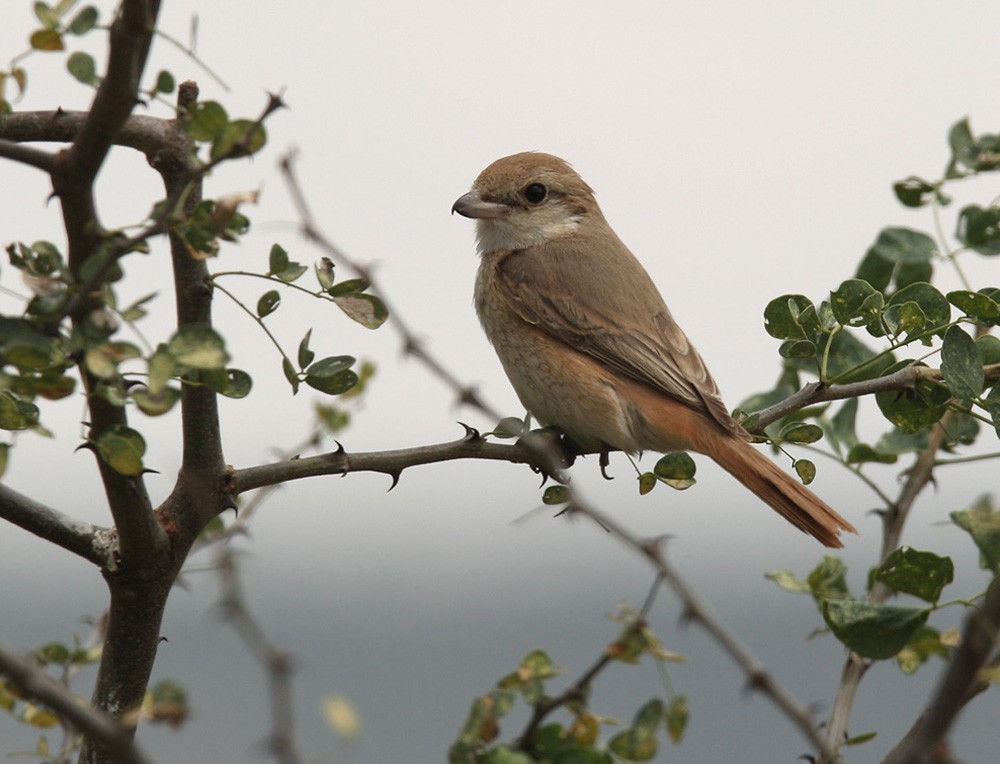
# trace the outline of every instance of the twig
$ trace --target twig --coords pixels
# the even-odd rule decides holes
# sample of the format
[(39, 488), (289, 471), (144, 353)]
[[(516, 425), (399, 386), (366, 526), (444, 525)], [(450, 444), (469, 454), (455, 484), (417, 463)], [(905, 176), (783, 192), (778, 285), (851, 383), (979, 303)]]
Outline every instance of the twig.
[(0, 672), (6, 676), (26, 695), (48, 706), (78, 729), (89, 741), (102, 747), (120, 764), (147, 764), (150, 760), (146, 758), (131, 737), (129, 730), (102, 711), (88, 707), (80, 702), (71, 692), (28, 659), (19, 656), (9, 648), (0, 644)]
[(271, 642), (247, 607), (240, 582), (235, 559), (231, 550), (227, 546), (221, 554), (218, 563), (223, 586), (222, 607), (226, 618), (232, 625), (249, 651), (266, 671), (269, 685), (273, 726), (268, 742), (269, 750), (281, 764), (297, 764), (300, 760), (294, 737), (294, 715), (292, 709), (292, 696), (291, 677), (293, 672), (292, 661), (289, 655)]
[(989, 657), (1000, 633), (1000, 577), (994, 577), (980, 609), (971, 609), (967, 618), (960, 645), (956, 650), (936, 691), (929, 701), (926, 711), (884, 760), (884, 764), (940, 764), (942, 759), (935, 755), (959, 712), (968, 702), (988, 685), (977, 677)]
[[(530, 719), (515, 745), (522, 750), (528, 749), (540, 725), (551, 712), (570, 703), (586, 698), (588, 688), (597, 675), (614, 660), (614, 653), (609, 649), (605, 649), (597, 660), (582, 674), (580, 678), (562, 693), (554, 698), (544, 698), (535, 705)], [(663, 574), (657, 571), (653, 584), (642, 608), (625, 632), (627, 634), (640, 630), (645, 627), (646, 620), (663, 582)]]

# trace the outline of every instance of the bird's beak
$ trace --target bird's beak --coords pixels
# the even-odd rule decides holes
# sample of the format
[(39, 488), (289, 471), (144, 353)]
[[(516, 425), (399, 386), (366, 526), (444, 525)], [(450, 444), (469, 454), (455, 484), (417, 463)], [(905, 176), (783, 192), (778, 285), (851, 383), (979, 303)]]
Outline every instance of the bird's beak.
[(452, 208), (452, 213), (457, 212), (464, 217), (478, 219), (494, 219), (506, 216), (510, 210), (508, 206), (485, 198), (478, 190), (472, 190), (455, 201)]

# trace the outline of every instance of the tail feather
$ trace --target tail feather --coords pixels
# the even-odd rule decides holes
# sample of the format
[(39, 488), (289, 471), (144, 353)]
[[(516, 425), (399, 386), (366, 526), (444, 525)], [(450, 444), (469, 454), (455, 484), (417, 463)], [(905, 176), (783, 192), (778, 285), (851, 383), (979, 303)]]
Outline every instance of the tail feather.
[(817, 496), (750, 444), (733, 437), (717, 439), (709, 455), (721, 466), (783, 517), (804, 532), (814, 537), (827, 547), (843, 547), (839, 535), (842, 530), (857, 534), (856, 529)]

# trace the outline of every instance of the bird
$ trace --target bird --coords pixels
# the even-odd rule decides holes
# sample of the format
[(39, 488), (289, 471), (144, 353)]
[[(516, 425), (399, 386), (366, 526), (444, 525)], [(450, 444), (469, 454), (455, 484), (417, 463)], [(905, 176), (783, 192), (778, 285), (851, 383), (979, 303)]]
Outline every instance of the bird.
[(566, 160), (543, 152), (522, 152), (498, 159), (482, 170), (469, 191), (456, 200), (451, 211), (475, 220), (479, 263), (473, 299), (480, 322), (523, 406), (540, 424), (557, 429), (579, 453), (694, 451), (708, 456), (788, 521), (828, 547), (842, 547), (841, 531), (858, 533), (842, 516), (751, 444), (751, 436), (730, 414), (704, 361), (670, 313), (652, 278), (607, 222), (590, 187)]

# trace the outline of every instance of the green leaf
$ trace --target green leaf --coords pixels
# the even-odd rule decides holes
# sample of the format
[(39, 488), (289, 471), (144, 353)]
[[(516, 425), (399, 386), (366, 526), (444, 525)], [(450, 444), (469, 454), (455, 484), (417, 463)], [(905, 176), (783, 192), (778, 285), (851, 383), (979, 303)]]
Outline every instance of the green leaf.
[(1000, 304), (994, 299), (981, 291), (975, 292), (963, 290), (948, 292), (946, 296), (950, 303), (958, 308), (967, 316), (994, 326), (1000, 318)]
[(837, 290), (831, 293), (830, 305), (834, 316), (840, 325), (849, 326), (863, 326), (878, 320), (884, 305), (884, 296), (866, 281), (857, 278), (844, 281)]
[(933, 655), (947, 659), (949, 652), (948, 647), (942, 642), (941, 635), (937, 630), (927, 626), (922, 626), (913, 633), (906, 646), (896, 655), (897, 665), (904, 674), (911, 675)]
[(865, 658), (880, 660), (891, 658), (906, 646), (914, 632), (926, 622), (931, 609), (894, 605), (882, 605), (850, 600), (828, 600), (823, 603), (822, 610), (824, 619), (836, 637), (851, 650)]
[(223, 338), (208, 325), (194, 323), (181, 326), (168, 343), (167, 349), (178, 365), (196, 369), (209, 370), (223, 368), (229, 359), (226, 352)]
[(845, 458), (847, 464), (875, 463), (888, 464), (893, 464), (899, 459), (897, 454), (883, 452), (863, 443), (858, 443), (850, 448)]
[(931, 552), (919, 551), (905, 546), (891, 552), (874, 573), (875, 580), (879, 581), (895, 591), (912, 595), (931, 603), (937, 602), (944, 587), (952, 582), (954, 577), (954, 568), (952, 560), (948, 557), (941, 557)]
[(778, 350), (780, 357), (791, 359), (808, 359), (815, 358), (817, 354), (817, 346), (813, 341), (807, 340), (787, 340), (780, 345)]
[(258, 317), (262, 318), (274, 312), (280, 304), (281, 296), (277, 290), (271, 290), (260, 296), (256, 308)]
[(850, 593), (846, 583), (846, 567), (840, 559), (832, 555), (825, 555), (819, 565), (810, 572), (807, 579), (810, 590), (817, 602), (849, 599)]
[(306, 368), (314, 361), (315, 353), (309, 347), (312, 329), (310, 328), (305, 334), (298, 347), (297, 360), (300, 368)]
[(269, 273), (274, 275), (283, 271), (289, 267), (290, 262), (287, 251), (276, 243), (272, 245), (269, 254)]
[(877, 736), (877, 731), (870, 731), (872, 732), (863, 733), (846, 739), (843, 744), (845, 746), (855, 746), (863, 744), (872, 740)]
[(388, 317), (388, 311), (382, 300), (372, 294), (352, 294), (333, 298), (338, 307), (351, 319), (370, 329), (378, 329)]
[(905, 206), (913, 208), (921, 207), (931, 202), (938, 193), (936, 186), (916, 176), (911, 176), (894, 184), (893, 189), (899, 201)]
[(975, 251), (988, 256), (994, 256), (1000, 254), (1000, 207), (994, 206), (983, 208), (973, 204), (962, 209), (959, 216), (957, 225), (956, 238), (966, 246)]
[(516, 417), (503, 417), (497, 424), (492, 433), (493, 436), (502, 439), (518, 438), (527, 431), (527, 427), (526, 423), (523, 419)]
[(643, 735), (651, 736), (655, 735), (657, 729), (664, 718), (665, 710), (663, 703), (660, 699), (654, 698), (643, 705), (636, 713), (634, 717), (632, 727), (638, 734)]
[(275, 274), (274, 275), (280, 280), (286, 283), (292, 283), (304, 274), (308, 270), (307, 266), (302, 265), (296, 262), (291, 262), (287, 268)]
[(937, 247), (933, 239), (925, 233), (902, 227), (890, 227), (882, 230), (872, 248), (879, 256), (892, 263), (922, 262), (931, 260), (937, 252)]
[(88, 371), (100, 378), (108, 379), (118, 375), (118, 366), (122, 361), (140, 357), (141, 353), (138, 347), (130, 343), (124, 342), (110, 342), (87, 348), (84, 354), (85, 365)]
[(613, 736), (607, 743), (608, 750), (625, 761), (651, 761), (655, 756), (658, 749), (657, 737), (640, 734), (635, 729), (626, 729)]
[(942, 357), (941, 369), (943, 377), (953, 396), (961, 400), (970, 400), (978, 397), (986, 384), (979, 349), (972, 338), (959, 325), (953, 325), (945, 333), (941, 351)]
[(769, 302), (764, 311), (765, 329), (773, 338), (785, 340), (812, 340), (820, 325), (813, 303), (806, 296), (793, 294), (778, 297)]
[(112, 425), (101, 432), (94, 444), (100, 457), (114, 470), (120, 474), (128, 476), (136, 476), (142, 473), (144, 469), (142, 458), (146, 450), (146, 445), (141, 433), (123, 425)]
[(678, 490), (683, 490), (695, 484), (694, 476), (696, 471), (696, 464), (689, 454), (683, 451), (677, 451), (663, 455), (657, 462), (653, 469), (653, 473), (658, 480)]
[(643, 472), (638, 477), (640, 495), (646, 495), (654, 489), (658, 481), (655, 475), (651, 472)]
[(38, 407), (29, 402), (21, 400), (8, 390), (2, 390), (0, 394), (0, 429), (11, 431), (18, 431), (28, 429), (38, 423), (39, 413)]
[(317, 261), (314, 266), (317, 280), (322, 290), (326, 291), (330, 289), (334, 286), (334, 264), (330, 258), (324, 257)]
[(98, 10), (93, 6), (84, 6), (70, 22), (68, 26), (68, 31), (75, 35), (82, 35), (87, 33), (97, 25), (99, 17)]
[(159, 93), (168, 94), (173, 92), (176, 86), (175, 79), (171, 72), (162, 69), (158, 74), (154, 87), (155, 92)]
[(667, 732), (671, 740), (675, 743), (680, 743), (686, 728), (689, 716), (689, 703), (686, 695), (676, 695), (671, 700), (665, 714)]
[(797, 459), (794, 463), (794, 468), (800, 479), (804, 485), (808, 485), (812, 483), (815, 478), (817, 471), (815, 465), (811, 460), (805, 459)]
[(774, 582), (782, 589), (795, 593), (812, 593), (812, 588), (808, 582), (797, 578), (792, 571), (788, 570), (765, 572), (765, 578)]
[(993, 364), (1000, 363), (1000, 338), (993, 335), (984, 335), (976, 339), (976, 344), (979, 349), (981, 359), (984, 366)]
[(363, 292), (370, 286), (370, 282), (366, 279), (360, 278), (355, 278), (342, 281), (332, 286), (325, 291), (332, 296), (336, 297)]
[(980, 552), (980, 565), (983, 569), (990, 570), (996, 573), (1000, 572), (1000, 512), (994, 512), (990, 498), (986, 496), (967, 509), (950, 513), (951, 520), (959, 527), (969, 533)]
[(349, 368), (355, 363), (355, 358), (348, 356), (337, 356), (325, 358), (310, 365), (305, 371), (304, 382), (311, 387), (325, 393), (332, 395), (338, 395), (352, 388), (358, 381), (358, 375)]
[(29, 39), (29, 43), (32, 49), (40, 51), (51, 52), (64, 50), (65, 46), (61, 33), (55, 29), (40, 29), (32, 33)]
[(228, 398), (233, 399), (240, 399), (246, 397), (251, 392), (252, 386), (252, 378), (248, 373), (242, 370), (234, 368), (226, 368), (222, 374), (223, 384), (216, 391)]
[(283, 357), (282, 362), (282, 370), (285, 377), (291, 386), (294, 394), (298, 392), (300, 381), (298, 374), (291, 362), (287, 357)]
[(4, 363), (13, 365), (21, 372), (30, 372), (48, 367), (53, 364), (61, 353), (57, 350), (55, 338), (42, 336), (35, 334), (25, 334), (16, 336), (2, 345), (2, 355)]
[(814, 424), (798, 421), (793, 421), (783, 426), (780, 431), (778, 437), (779, 440), (802, 445), (810, 444), (818, 441), (822, 438), (824, 433), (822, 428)]
[(216, 101), (202, 101), (195, 104), (189, 111), (189, 117), (185, 124), (185, 128), (193, 140), (204, 142), (213, 141), (228, 125), (228, 116), (223, 106)]
[(180, 391), (170, 386), (166, 386), (154, 394), (149, 388), (136, 387), (128, 392), (130, 396), (142, 412), (148, 416), (159, 416), (170, 411), (181, 398)]
[(266, 144), (266, 131), (263, 125), (258, 124), (252, 120), (238, 119), (227, 124), (214, 138), (210, 154), (211, 160), (218, 160), (225, 157), (231, 157), (235, 158), (249, 156), (258, 152)]
[(559, 485), (549, 486), (543, 493), (542, 500), (544, 505), (557, 505), (566, 503), (569, 498), (569, 491), (565, 486)]
[[(914, 390), (880, 392), (876, 394), (876, 402), (885, 417), (905, 433), (915, 433), (937, 422), (943, 414), (951, 400), (951, 394), (945, 386), (933, 383), (919, 384)], [(903, 360), (886, 371), (891, 373), (913, 362)]]
[(950, 322), (951, 314), (951, 307), (946, 297), (938, 290), (928, 283), (918, 282), (899, 290), (890, 298), (889, 306), (899, 305), (909, 302), (914, 302), (919, 306), (927, 320), (928, 329), (943, 327)]
[(98, 80), (96, 69), (96, 63), (92, 56), (83, 52), (74, 52), (67, 60), (67, 68), (70, 74), (81, 83), (91, 85), (96, 84)]

